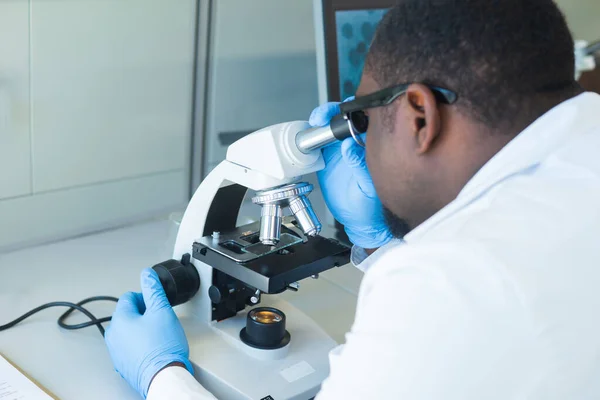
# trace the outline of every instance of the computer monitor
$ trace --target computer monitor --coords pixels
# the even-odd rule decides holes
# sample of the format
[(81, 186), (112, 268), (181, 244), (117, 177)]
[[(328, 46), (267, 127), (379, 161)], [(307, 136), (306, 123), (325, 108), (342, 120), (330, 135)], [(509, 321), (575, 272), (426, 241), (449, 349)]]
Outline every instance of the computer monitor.
[(350, 96), (354, 95), (359, 83), (368, 49), (378, 24), (387, 11), (395, 4), (396, 0), (314, 0), (319, 88), (319, 97), (320, 103), (331, 101), (340, 101)]

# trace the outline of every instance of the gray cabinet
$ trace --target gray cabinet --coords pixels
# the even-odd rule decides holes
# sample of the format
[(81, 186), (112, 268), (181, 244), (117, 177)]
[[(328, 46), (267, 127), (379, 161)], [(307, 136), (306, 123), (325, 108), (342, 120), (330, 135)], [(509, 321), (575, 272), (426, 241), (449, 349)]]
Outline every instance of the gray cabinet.
[(182, 207), (188, 199), (196, 21), (196, 0), (8, 0), (0, 2), (0, 249), (53, 240), (138, 221)]
[(33, 147), (34, 191), (41, 192), (184, 169), (188, 162), (187, 150), (190, 138), (193, 85), (195, 2), (188, 0), (52, 0), (32, 0), (32, 93), (34, 142)]
[(18, 0), (0, 1), (0, 199), (12, 198), (29, 195), (32, 191), (31, 174), (31, 156), (29, 84), (29, 6), (27, 1)]

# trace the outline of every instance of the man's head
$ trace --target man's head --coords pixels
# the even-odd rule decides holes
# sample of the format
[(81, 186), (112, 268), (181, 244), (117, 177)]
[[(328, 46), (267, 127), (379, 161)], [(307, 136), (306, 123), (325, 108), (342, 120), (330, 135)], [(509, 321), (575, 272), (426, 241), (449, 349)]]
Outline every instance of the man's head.
[[(491, 158), (517, 134), (552, 107), (573, 96), (580, 90), (574, 79), (574, 44), (563, 16), (552, 0), (402, 0), (383, 19), (372, 44), (357, 97), (403, 83), (415, 83), (390, 106), (368, 109), (367, 162), (377, 190), (393, 229), (399, 236), (405, 228), (412, 229), (430, 217), (454, 199), (467, 182)], [(442, 104), (431, 89), (432, 85), (452, 90), (459, 96), (454, 104)]]

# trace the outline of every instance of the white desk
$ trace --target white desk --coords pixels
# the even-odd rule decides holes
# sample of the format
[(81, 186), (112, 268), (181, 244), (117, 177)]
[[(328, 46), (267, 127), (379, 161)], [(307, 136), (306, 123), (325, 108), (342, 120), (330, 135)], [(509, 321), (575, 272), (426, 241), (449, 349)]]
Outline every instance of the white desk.
[[(139, 291), (139, 272), (144, 268), (165, 260), (166, 242), (169, 236), (169, 224), (166, 220), (150, 223), (45, 246), (0, 255), (0, 324), (3, 324), (44, 303), (61, 300), (75, 302), (95, 295), (109, 295), (117, 297), (128, 290)], [(114, 370), (103, 340), (95, 326), (77, 331), (66, 331), (59, 328), (55, 321), (66, 309), (54, 308), (39, 313), (11, 329), (0, 333), (0, 352), (16, 364), (61, 400), (139, 399), (139, 397)], [(350, 266), (325, 272), (319, 280), (308, 279), (302, 282), (300, 292), (281, 295), (317, 321), (337, 342), (341, 343), (353, 320), (357, 293), (362, 273)], [(93, 304), (88, 308), (98, 317), (111, 315), (115, 303)], [(85, 321), (84, 317), (74, 316), (70, 322)]]

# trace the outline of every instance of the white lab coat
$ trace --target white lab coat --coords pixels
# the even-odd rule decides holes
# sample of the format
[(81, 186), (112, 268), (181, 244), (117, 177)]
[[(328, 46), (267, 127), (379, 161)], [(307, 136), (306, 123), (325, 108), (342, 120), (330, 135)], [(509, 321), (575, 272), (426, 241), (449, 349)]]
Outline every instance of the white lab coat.
[[(600, 208), (600, 95), (585, 93), (558, 106), (539, 119), (513, 140), (480, 170), (453, 202), (409, 234), (403, 242), (396, 242), (381, 249), (360, 265), (367, 271), (361, 286), (355, 322), (344, 344), (330, 354), (331, 372), (316, 400), (351, 399), (406, 399), (415, 400), (600, 399)], [(183, 368), (168, 368), (158, 375), (150, 388), (148, 399), (213, 399)]]

